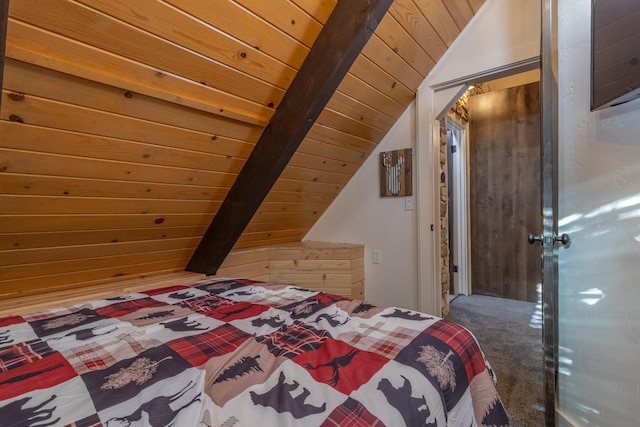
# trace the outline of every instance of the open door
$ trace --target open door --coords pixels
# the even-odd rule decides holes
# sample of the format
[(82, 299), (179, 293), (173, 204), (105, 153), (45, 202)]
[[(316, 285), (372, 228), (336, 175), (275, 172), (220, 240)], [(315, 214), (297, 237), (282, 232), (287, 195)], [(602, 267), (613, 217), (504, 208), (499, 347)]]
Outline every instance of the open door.
[(527, 243), (526, 237), (531, 230), (539, 230), (541, 226), (540, 191), (540, 98), (539, 82), (526, 84), (469, 96), (469, 128), (470, 132), (469, 169), (469, 204), (472, 293), (532, 302), (538, 302), (541, 279), (541, 263), (539, 251)]
[(558, 263), (556, 251), (559, 245), (569, 246), (570, 240), (569, 235), (558, 236), (558, 222), (557, 218), (558, 206), (558, 79), (557, 6), (557, 0), (542, 0), (541, 33), (541, 145), (540, 149), (541, 165), (541, 177), (542, 227), (541, 234), (529, 234), (528, 239), (531, 244), (540, 243), (542, 255), (543, 336), (545, 380), (545, 418), (547, 426), (555, 426), (557, 416), (558, 388), (557, 383), (558, 365)]

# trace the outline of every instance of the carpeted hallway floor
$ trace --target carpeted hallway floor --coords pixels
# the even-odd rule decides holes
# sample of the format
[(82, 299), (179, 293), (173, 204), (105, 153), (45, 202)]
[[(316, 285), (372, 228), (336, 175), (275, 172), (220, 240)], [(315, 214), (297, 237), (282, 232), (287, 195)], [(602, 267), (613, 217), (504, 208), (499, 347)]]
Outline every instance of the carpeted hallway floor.
[(540, 306), (533, 303), (476, 295), (456, 297), (451, 303), (449, 316), (445, 317), (464, 326), (474, 334), (497, 376), (497, 388), (511, 421), (511, 427), (535, 427), (544, 426), (544, 386), (542, 336), (542, 318)]

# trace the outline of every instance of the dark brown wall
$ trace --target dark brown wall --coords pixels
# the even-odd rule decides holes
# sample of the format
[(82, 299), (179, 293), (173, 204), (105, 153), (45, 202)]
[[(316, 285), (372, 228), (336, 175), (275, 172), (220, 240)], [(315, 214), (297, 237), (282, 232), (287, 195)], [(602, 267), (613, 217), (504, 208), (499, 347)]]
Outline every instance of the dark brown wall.
[(528, 244), (527, 233), (541, 229), (540, 174), (540, 116), (539, 83), (533, 83), (522, 86), (470, 97), (469, 115), (470, 119), (470, 191), (472, 282), (472, 293), (537, 302), (536, 286), (540, 283), (541, 266), (539, 248)]

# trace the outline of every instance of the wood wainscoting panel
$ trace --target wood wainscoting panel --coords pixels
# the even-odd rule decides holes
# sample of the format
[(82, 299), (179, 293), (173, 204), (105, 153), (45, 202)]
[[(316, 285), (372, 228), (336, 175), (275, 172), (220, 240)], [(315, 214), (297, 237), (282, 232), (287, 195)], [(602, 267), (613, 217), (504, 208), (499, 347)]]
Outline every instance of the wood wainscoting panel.
[(271, 249), (270, 262), (270, 280), (285, 283), (290, 283), (314, 290), (319, 290), (344, 296), (349, 298), (364, 299), (364, 246), (355, 244), (345, 244), (318, 242), (302, 242), (294, 244), (277, 246)]
[[(300, 286), (308, 289), (337, 294), (349, 298), (364, 299), (364, 245), (315, 242), (232, 250), (214, 277), (244, 278), (261, 281), (278, 282)], [(95, 299), (104, 298), (162, 287), (191, 283), (208, 277), (202, 274), (180, 271), (176, 268), (155, 274), (144, 273), (153, 265), (141, 264), (139, 270), (126, 265), (109, 279), (103, 279), (103, 270), (87, 270), (79, 273), (73, 269), (65, 273), (43, 275), (8, 282), (0, 281), (3, 291), (0, 295), (0, 317), (21, 314)], [(26, 269), (34, 267), (26, 265)]]

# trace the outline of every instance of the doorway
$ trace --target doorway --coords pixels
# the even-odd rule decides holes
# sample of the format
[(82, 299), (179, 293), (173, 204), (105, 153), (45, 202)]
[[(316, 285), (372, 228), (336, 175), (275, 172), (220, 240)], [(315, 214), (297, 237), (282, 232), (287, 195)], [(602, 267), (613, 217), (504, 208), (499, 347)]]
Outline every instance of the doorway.
[[(541, 228), (540, 165), (540, 112), (539, 81), (529, 82), (521, 76), (513, 76), (510, 83), (498, 84), (491, 81), (481, 83), (478, 92), (467, 97), (467, 120), (463, 127), (450, 117), (446, 118), (449, 174), (448, 183), (452, 186), (449, 202), (453, 202), (450, 212), (451, 253), (455, 256), (464, 245), (456, 235), (457, 225), (466, 212), (456, 206), (460, 200), (457, 179), (460, 169), (468, 172), (468, 183), (466, 216), (469, 222), (465, 247), (469, 250), (470, 292), (452, 302), (448, 318), (458, 321), (472, 320), (466, 327), (472, 328), (486, 320), (477, 334), (482, 346), (492, 357), (494, 368), (503, 382), (498, 381), (499, 392), (515, 423), (519, 425), (542, 425), (544, 418), (544, 374), (542, 342), (541, 267), (539, 248), (528, 243), (528, 232)], [(462, 148), (453, 131), (461, 127), (462, 139)], [(452, 278), (455, 288), (459, 281), (458, 277), (464, 270), (460, 268)], [(504, 341), (505, 323), (514, 335)], [(530, 78), (538, 80), (540, 74), (536, 71)]]
[(447, 129), (448, 205), (448, 226), (450, 257), (451, 295), (479, 294), (533, 302), (540, 302), (541, 267), (539, 251), (527, 242), (527, 233), (541, 228), (540, 203), (540, 128), (539, 71), (534, 70), (508, 77), (484, 82), (463, 96), (467, 107), (466, 121), (455, 120), (449, 115), (445, 121)]
[(451, 297), (458, 295), (468, 295), (470, 291), (470, 275), (471, 269), (468, 236), (468, 176), (467, 172), (468, 156), (468, 126), (448, 116), (446, 120), (447, 144), (447, 157), (448, 229), (450, 286), (449, 293)]
[(530, 245), (527, 240), (529, 231), (540, 229), (542, 225), (540, 183), (540, 111), (539, 82), (534, 82), (503, 89), (490, 91), (470, 97), (469, 104), (470, 153), (469, 158), (469, 211), (472, 285), (474, 294), (533, 302), (538, 302), (538, 291), (541, 281), (541, 262), (539, 248)]

